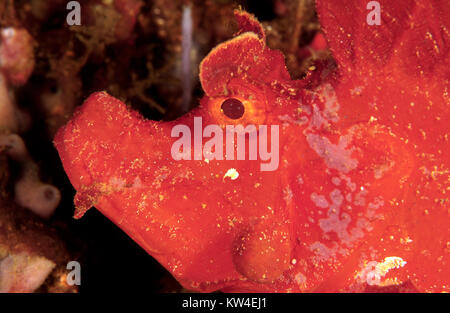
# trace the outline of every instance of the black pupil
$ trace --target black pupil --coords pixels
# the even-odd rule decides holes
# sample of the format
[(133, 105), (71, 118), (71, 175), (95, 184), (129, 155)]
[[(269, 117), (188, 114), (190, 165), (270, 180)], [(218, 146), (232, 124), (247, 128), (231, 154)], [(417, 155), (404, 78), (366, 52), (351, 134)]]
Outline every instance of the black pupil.
[(245, 111), (243, 103), (239, 100), (234, 98), (229, 98), (222, 103), (221, 108), (223, 112), (228, 118), (233, 119), (238, 119), (242, 117)]

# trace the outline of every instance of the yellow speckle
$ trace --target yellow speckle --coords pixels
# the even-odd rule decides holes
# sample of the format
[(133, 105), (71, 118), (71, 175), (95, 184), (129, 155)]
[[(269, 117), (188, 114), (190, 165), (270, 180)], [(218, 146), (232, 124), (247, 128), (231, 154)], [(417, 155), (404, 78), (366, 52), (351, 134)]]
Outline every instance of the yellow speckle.
[(427, 137), (426, 136), (426, 132), (422, 129), (419, 130), (422, 135), (422, 136), (425, 141)]
[(411, 238), (409, 236), (405, 238), (401, 238), (400, 241), (402, 244), (407, 244), (413, 242), (413, 240), (411, 240)]

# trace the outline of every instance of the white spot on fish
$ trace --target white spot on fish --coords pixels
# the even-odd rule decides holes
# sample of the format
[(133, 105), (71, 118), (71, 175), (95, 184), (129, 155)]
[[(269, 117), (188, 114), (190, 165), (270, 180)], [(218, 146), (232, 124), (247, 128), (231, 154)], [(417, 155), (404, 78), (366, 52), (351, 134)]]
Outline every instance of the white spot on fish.
[(392, 256), (390, 257), (386, 257), (383, 262), (379, 262), (373, 261), (367, 263), (367, 264), (360, 273), (358, 273), (357, 277), (361, 282), (365, 282), (370, 285), (385, 286), (390, 285), (389, 281), (385, 282), (381, 282), (382, 277), (384, 277), (389, 271), (393, 269), (397, 269), (403, 267), (408, 263), (400, 257)]
[(307, 134), (306, 137), (308, 143), (313, 150), (321, 157), (322, 157), (329, 168), (334, 169), (344, 173), (348, 173), (349, 172), (357, 167), (358, 163), (356, 159), (351, 158), (351, 156), (353, 149), (348, 149), (347, 147), (349, 139), (347, 136), (341, 136), (338, 144), (331, 143), (329, 139), (316, 134)]
[(224, 180), (227, 176), (228, 177), (232, 180), (234, 180), (238, 178), (239, 176), (239, 174), (235, 168), (230, 168), (225, 174), (223, 178)]
[(328, 208), (329, 206), (329, 204), (325, 197), (323, 195), (319, 195), (315, 193), (312, 193), (310, 197), (311, 199), (317, 207), (322, 208)]

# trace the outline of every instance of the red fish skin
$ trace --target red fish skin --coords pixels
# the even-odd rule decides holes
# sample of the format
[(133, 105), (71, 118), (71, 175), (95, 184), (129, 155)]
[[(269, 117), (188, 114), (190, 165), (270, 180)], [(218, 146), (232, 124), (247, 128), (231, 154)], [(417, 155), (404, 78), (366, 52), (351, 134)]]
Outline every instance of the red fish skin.
[[(88, 98), (69, 123), (58, 132), (55, 143), (68, 176), (77, 191), (75, 217), (80, 217), (93, 205), (119, 226), (170, 271), (186, 288), (206, 292), (215, 290), (280, 292), (315, 291), (362, 291), (367, 279), (365, 269), (372, 262), (383, 265), (384, 258), (396, 257), (407, 262), (396, 267), (386, 262), (388, 269), (380, 279), (379, 285), (410, 280), (421, 291), (447, 291), (446, 243), (448, 239), (448, 203), (433, 200), (444, 190), (445, 174), (420, 172), (419, 168), (429, 168), (441, 162), (440, 173), (448, 166), (448, 151), (441, 148), (443, 131), (448, 123), (448, 97), (443, 91), (443, 66), (437, 63), (427, 75), (412, 73), (401, 53), (383, 61), (375, 57), (372, 63), (361, 61), (372, 46), (357, 41), (348, 43), (339, 49), (338, 25), (344, 25), (351, 34), (367, 36), (366, 26), (346, 25), (348, 17), (330, 2), (318, 1), (318, 13), (339, 68), (336, 72), (316, 83), (309, 84), (313, 89), (304, 89), (308, 82), (290, 80), (281, 52), (268, 49), (253, 17), (245, 24), (245, 13), (238, 13), (242, 29), (238, 36), (218, 46), (202, 62), (200, 76), (205, 95), (198, 107), (178, 120), (170, 122), (147, 121), (107, 93), (95, 93)], [(192, 130), (194, 116), (201, 116), (204, 124), (280, 125), (280, 166), (275, 172), (260, 172), (260, 161), (176, 161), (171, 158), (170, 148), (175, 139), (169, 135), (174, 125), (185, 124)], [(229, 97), (235, 97), (245, 102), (246, 113), (240, 121), (229, 120), (220, 112), (220, 104)], [(405, 25), (419, 13), (414, 8), (411, 16), (401, 13), (410, 2), (401, 1), (393, 7), (384, 6)], [(434, 135), (425, 142), (416, 133), (421, 126)], [(224, 176), (229, 168), (235, 168), (240, 176), (234, 180)], [(348, 57), (345, 47), (357, 47), (355, 56)], [(422, 114), (428, 111), (441, 119), (431, 121)], [(434, 154), (431, 160), (421, 158), (420, 153)], [(407, 123), (411, 123), (416, 135), (408, 133)], [(423, 266), (426, 262), (436, 265), (433, 269)], [(433, 109), (426, 109), (425, 103), (433, 103)], [(417, 189), (427, 197), (417, 197)], [(432, 226), (438, 231), (430, 237)], [(428, 253), (421, 253), (427, 243)], [(410, 49), (399, 50), (410, 55)], [(411, 109), (411, 98), (417, 104)], [(397, 36), (395, 29), (389, 36)], [(430, 208), (425, 216), (424, 207)]]
[(348, 117), (341, 122), (351, 124), (356, 120), (372, 120), (379, 124), (387, 126), (392, 133), (409, 147), (413, 158), (408, 165), (412, 168), (410, 176), (403, 179), (399, 185), (402, 191), (390, 202), (395, 211), (389, 215), (389, 225), (383, 235), (384, 245), (377, 242), (366, 245), (366, 255), (376, 252), (379, 260), (388, 255), (397, 255), (408, 261), (405, 267), (396, 271), (409, 278), (419, 290), (432, 292), (447, 291), (450, 274), (448, 263), (449, 218), (448, 213), (448, 180), (450, 153), (448, 147), (450, 112), (448, 92), (449, 66), (448, 48), (449, 32), (449, 10), (442, 0), (425, 3), (412, 1), (379, 1), (382, 8), (382, 26), (370, 27), (363, 24), (367, 11), (363, 5), (357, 6), (351, 1), (317, 1), (317, 7), (320, 20), (334, 56), (338, 63), (340, 78), (335, 88), (342, 109), (339, 114)]

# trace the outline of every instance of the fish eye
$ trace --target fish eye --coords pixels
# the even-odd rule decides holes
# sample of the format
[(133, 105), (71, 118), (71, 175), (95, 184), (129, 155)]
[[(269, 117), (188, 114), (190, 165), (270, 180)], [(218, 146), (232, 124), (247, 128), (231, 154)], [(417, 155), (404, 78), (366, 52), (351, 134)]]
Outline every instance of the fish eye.
[(235, 98), (229, 98), (222, 102), (221, 109), (222, 111), (228, 118), (233, 119), (238, 119), (242, 117), (245, 111), (245, 107), (241, 101)]

